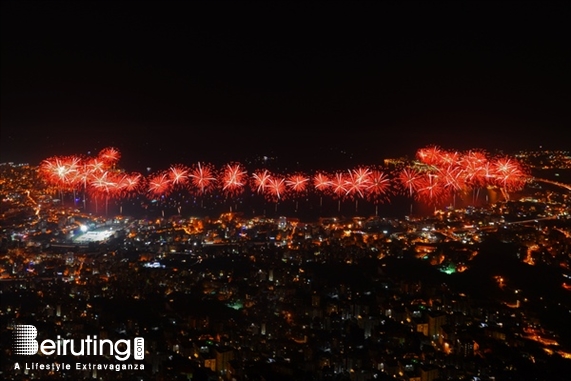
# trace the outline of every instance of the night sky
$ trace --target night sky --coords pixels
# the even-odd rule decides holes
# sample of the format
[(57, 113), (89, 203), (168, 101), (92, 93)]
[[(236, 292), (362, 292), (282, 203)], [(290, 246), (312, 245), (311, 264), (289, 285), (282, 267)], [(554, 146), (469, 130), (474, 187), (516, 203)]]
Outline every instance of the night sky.
[(134, 171), (143, 166), (166, 167), (169, 163), (222, 162), (269, 154), (307, 166), (322, 166), (341, 157), (370, 164), (394, 155), (412, 155), (418, 148), (432, 144), (459, 151), (474, 148), (510, 151), (532, 148), (571, 149), (570, 2), (432, 1), (325, 2), (121, 1), (1, 1), (1, 140), (0, 162), (11, 161), (35, 164), (52, 155), (89, 154), (110, 146), (120, 149), (123, 166)]

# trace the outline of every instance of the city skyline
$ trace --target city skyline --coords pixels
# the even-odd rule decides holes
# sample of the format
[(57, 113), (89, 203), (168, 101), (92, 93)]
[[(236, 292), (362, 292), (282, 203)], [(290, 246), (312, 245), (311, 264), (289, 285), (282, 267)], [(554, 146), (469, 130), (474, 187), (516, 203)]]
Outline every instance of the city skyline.
[(570, 2), (556, 1), (59, 1), (4, 0), (0, 4), (0, 376), (3, 380), (312, 381), (504, 381), (567, 381), (571, 370), (571, 85)]
[[(571, 333), (569, 325), (570, 257), (569, 181), (560, 177), (570, 169), (571, 162), (567, 152), (531, 151), (493, 166), (504, 169), (510, 160), (520, 160), (541, 176), (529, 178), (520, 197), (491, 199), (468, 206), (418, 212), (389, 216), (384, 208), (378, 216), (358, 213), (354, 202), (344, 203), (341, 213), (325, 196), (319, 219), (307, 220), (267, 202), (268, 211), (249, 212), (253, 199), (228, 213), (227, 198), (211, 198), (202, 205), (200, 196), (164, 198), (165, 203), (133, 199), (134, 203), (147, 210), (142, 215), (123, 214), (122, 203), (108, 203), (104, 198), (90, 197), (86, 208), (79, 190), (69, 189), (68, 176), (84, 167), (65, 166), (55, 172), (29, 165), (1, 164), (2, 204), (0, 224), (0, 261), (2, 362), (0, 371), (7, 380), (49, 377), (55, 379), (187, 379), (190, 371), (194, 380), (249, 380), (253, 379), (347, 381), (353, 378), (410, 381), (459, 379), (504, 380), (565, 380), (571, 364)], [(33, 348), (22, 353), (18, 345), (23, 330), (37, 332), (37, 342), (45, 343), (67, 333), (63, 345), (96, 337), (107, 342), (140, 342), (143, 352), (137, 360), (124, 351), (125, 361), (113, 356), (82, 355), (83, 347), (55, 353), (41, 344), (42, 355)], [(455, 153), (426, 148), (416, 155), (425, 171), (438, 170)], [(112, 165), (118, 153), (108, 148), (86, 164), (104, 168)], [(196, 214), (214, 201), (226, 207), (223, 213)], [(311, 196), (299, 209), (319, 212), (320, 200)], [(92, 185), (106, 185), (116, 171), (111, 171)], [(170, 208), (162, 217), (161, 204)], [(485, 158), (476, 154), (474, 165)], [(367, 204), (359, 202), (360, 213)], [(494, 179), (485, 176), (476, 182)]]
[(433, 144), (448, 149), (466, 150), (471, 148), (511, 151), (536, 148), (561, 149), (569, 148), (569, 40), (567, 30), (568, 3), (558, 2), (483, 3), (421, 2), (362, 2), (298, 3), (220, 2), (164, 3), (160, 7), (151, 2), (102, 4), (97, 2), (6, 2), (2, 3), (1, 161), (29, 162), (35, 164), (52, 155), (93, 153), (110, 145), (119, 148), (130, 161), (123, 163), (126, 169), (163, 168), (175, 162), (239, 161), (255, 155), (278, 155), (280, 159), (317, 168), (333, 160), (344, 161), (344, 152), (367, 165), (390, 156), (413, 155), (417, 148)]

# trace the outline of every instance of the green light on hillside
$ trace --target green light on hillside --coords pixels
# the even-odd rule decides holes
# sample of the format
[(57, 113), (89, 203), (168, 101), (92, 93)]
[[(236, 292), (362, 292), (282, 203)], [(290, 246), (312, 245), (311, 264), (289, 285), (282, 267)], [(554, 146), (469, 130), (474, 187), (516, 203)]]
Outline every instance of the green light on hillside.
[(448, 265), (447, 267), (444, 267), (439, 270), (441, 271), (449, 275), (450, 275), (456, 272), (456, 268), (452, 265)]

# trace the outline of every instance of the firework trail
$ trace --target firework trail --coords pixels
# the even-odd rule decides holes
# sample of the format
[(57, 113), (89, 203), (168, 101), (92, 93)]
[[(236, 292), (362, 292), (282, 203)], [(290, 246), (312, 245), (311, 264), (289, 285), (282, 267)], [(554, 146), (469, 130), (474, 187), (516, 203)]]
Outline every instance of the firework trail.
[(338, 203), (338, 212), (340, 212), (341, 205), (341, 201), (346, 198), (348, 192), (347, 185), (347, 180), (345, 174), (342, 172), (337, 172), (333, 174), (333, 175), (330, 181), (331, 185), (331, 190), (333, 198), (337, 199)]
[(322, 207), (323, 195), (330, 194), (332, 184), (330, 179), (328, 175), (322, 172), (317, 172), (313, 177), (314, 190), (319, 193), (320, 199), (319, 206)]
[(360, 167), (348, 171), (348, 173), (345, 177), (345, 182), (346, 194), (347, 198), (355, 200), (355, 210), (357, 213), (358, 207), (358, 199), (365, 199), (365, 194), (370, 184), (370, 178), (371, 170), (367, 167)]
[[(227, 163), (223, 168), (221, 172), (221, 182), (220, 182), (222, 193), (228, 198), (235, 198), (239, 195), (245, 191), (248, 181), (248, 173), (241, 163)], [(232, 207), (230, 207), (230, 211), (232, 212)], [(235, 205), (235, 209), (237, 209), (237, 205)]]
[(289, 192), (295, 200), (296, 205), (294, 210), (297, 212), (299, 204), (298, 203), (298, 197), (307, 194), (308, 188), (310, 184), (310, 178), (300, 173), (296, 173), (287, 177), (285, 181), (286, 186)]
[(390, 196), (395, 192), (393, 183), (389, 175), (384, 172), (380, 170), (372, 170), (369, 176), (369, 184), (366, 189), (366, 193), (365, 194), (367, 199), (375, 204), (375, 215), (378, 215), (378, 203), (390, 202)]

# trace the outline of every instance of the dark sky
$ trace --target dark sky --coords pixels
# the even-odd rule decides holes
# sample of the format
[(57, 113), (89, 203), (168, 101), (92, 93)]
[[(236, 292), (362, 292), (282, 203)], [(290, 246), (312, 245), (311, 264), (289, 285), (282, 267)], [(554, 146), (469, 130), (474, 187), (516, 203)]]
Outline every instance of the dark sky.
[(392, 155), (415, 153), (416, 149), (431, 144), (458, 150), (473, 148), (513, 150), (532, 148), (571, 149), (570, 86), (570, 2), (537, 1), (345, 2), (138, 1), (1, 1), (1, 142), (0, 161), (36, 162), (53, 155), (93, 153), (109, 145), (119, 149), (125, 166), (236, 160), (252, 155), (273, 153), (316, 166), (328, 161), (330, 150), (355, 152), (355, 160), (374, 161)]

